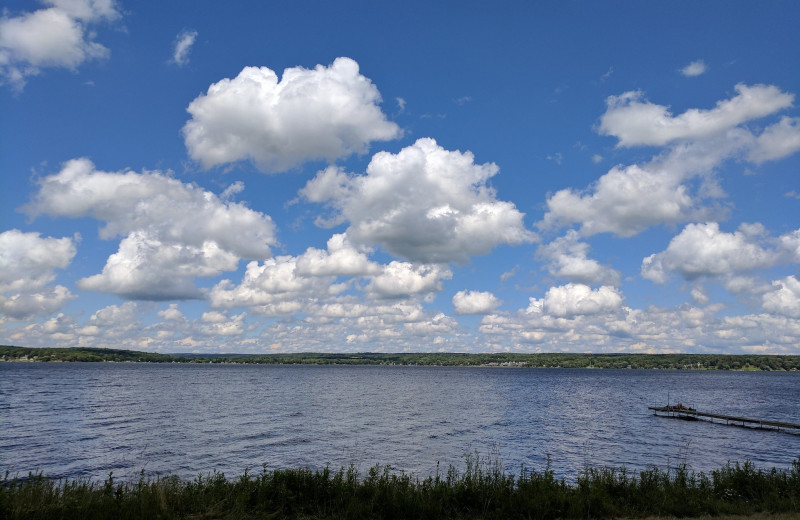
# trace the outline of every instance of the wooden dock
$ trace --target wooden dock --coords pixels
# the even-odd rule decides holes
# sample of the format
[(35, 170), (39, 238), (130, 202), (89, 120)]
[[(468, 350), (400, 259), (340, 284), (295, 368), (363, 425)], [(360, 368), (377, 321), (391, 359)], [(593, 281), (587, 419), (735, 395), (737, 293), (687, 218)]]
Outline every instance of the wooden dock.
[(659, 407), (648, 407), (649, 410), (653, 410), (654, 414), (658, 416), (676, 418), (686, 420), (699, 420), (701, 419), (720, 424), (724, 421), (724, 424), (750, 428), (776, 430), (800, 435), (800, 424), (796, 424), (785, 422), (749, 418), (697, 411), (693, 408), (687, 407), (679, 404)]

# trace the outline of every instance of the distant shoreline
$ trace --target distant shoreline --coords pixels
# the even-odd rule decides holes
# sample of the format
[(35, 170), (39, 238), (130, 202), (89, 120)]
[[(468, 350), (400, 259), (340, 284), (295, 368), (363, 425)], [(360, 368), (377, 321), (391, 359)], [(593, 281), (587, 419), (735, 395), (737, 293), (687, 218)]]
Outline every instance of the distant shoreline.
[(631, 354), (513, 353), (325, 353), (263, 354), (165, 354), (127, 350), (92, 348), (34, 348), (11, 346), (0, 346), (0, 362), (124, 362), (177, 363), (317, 365), (420, 366), (451, 366), (533, 368), (633, 369), (713, 370), (750, 371), (800, 371), (800, 356), (707, 354)]

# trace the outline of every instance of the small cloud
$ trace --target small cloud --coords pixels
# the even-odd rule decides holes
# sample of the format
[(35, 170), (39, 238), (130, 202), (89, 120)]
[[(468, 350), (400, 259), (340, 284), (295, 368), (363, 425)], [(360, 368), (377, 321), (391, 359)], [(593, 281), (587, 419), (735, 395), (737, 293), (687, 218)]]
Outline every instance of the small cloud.
[(464, 290), (457, 293), (453, 296), (452, 301), (455, 313), (459, 315), (469, 315), (488, 314), (495, 310), (503, 302), (490, 292), (472, 291), (468, 291)]
[(472, 97), (468, 96), (464, 96), (462, 97), (454, 100), (454, 103), (460, 106), (462, 106), (467, 103), (472, 101)]
[(614, 71), (613, 67), (609, 67), (608, 71), (602, 75), (600, 79), (600, 83), (604, 82), (612, 75)]
[(592, 162), (596, 164), (598, 164), (603, 161), (604, 157), (598, 154), (594, 154), (592, 157)]
[(707, 67), (703, 60), (697, 60), (692, 62), (686, 66), (681, 70), (681, 74), (687, 77), (695, 77), (701, 75), (707, 71)]
[(519, 265), (515, 265), (512, 269), (501, 274), (500, 278), (502, 282), (504, 282), (516, 275), (519, 269)]
[(172, 62), (180, 66), (186, 65), (189, 60), (189, 53), (195, 41), (198, 34), (197, 31), (191, 30), (183, 30), (176, 38), (173, 53)]
[(405, 99), (401, 97), (396, 97), (396, 101), (398, 105), (399, 112), (404, 112), (407, 103)]
[(785, 197), (791, 198), (798, 199), (800, 200), (800, 193), (794, 190), (788, 191), (790, 192), (785, 193)]
[(708, 305), (710, 300), (706, 293), (704, 287), (698, 286), (691, 289), (691, 297), (694, 302), (699, 305)]
[(561, 166), (563, 157), (561, 153), (559, 152), (554, 154), (547, 156), (547, 160), (552, 161)]
[(227, 202), (232, 200), (234, 196), (244, 190), (244, 183), (240, 181), (237, 181), (225, 188), (219, 198)]

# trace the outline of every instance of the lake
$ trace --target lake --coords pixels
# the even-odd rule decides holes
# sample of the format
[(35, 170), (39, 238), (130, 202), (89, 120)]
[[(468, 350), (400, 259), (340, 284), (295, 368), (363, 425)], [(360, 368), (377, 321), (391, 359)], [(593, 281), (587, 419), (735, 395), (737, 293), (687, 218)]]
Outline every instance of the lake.
[(708, 472), (732, 461), (751, 460), (756, 466), (786, 468), (800, 455), (800, 435), (654, 417), (647, 406), (680, 402), (700, 410), (800, 424), (800, 374), (771, 372), (676, 371), (443, 367), (170, 364), (93, 363), (0, 363), (0, 470), (22, 475), (38, 470), (51, 477), (104, 479), (111, 472), (121, 479), (135, 479), (143, 469), (146, 475), (176, 474), (186, 479), (219, 470), (230, 477), (262, 469), (356, 465), (362, 473), (378, 463), (422, 477), (445, 472), (451, 463), (462, 470), (467, 456), (498, 461), (506, 471), (518, 474), (521, 467), (542, 471), (548, 462), (557, 475), (571, 480), (587, 466), (624, 466), (631, 470), (686, 464), (691, 470)]

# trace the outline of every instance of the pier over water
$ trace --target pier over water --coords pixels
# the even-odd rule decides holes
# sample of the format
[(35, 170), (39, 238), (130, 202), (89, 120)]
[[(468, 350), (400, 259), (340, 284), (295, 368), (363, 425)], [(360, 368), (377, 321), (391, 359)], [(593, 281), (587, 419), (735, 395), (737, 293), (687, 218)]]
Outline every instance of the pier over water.
[(686, 420), (699, 420), (701, 419), (716, 423), (729, 425), (752, 428), (775, 430), (800, 435), (800, 424), (769, 420), (748, 418), (715, 413), (705, 412), (699, 411), (693, 408), (678, 403), (677, 405), (670, 405), (659, 407), (648, 407), (648, 409), (653, 411), (655, 416), (674, 418)]

